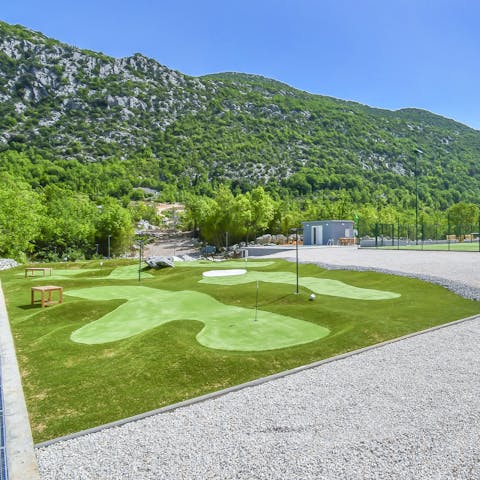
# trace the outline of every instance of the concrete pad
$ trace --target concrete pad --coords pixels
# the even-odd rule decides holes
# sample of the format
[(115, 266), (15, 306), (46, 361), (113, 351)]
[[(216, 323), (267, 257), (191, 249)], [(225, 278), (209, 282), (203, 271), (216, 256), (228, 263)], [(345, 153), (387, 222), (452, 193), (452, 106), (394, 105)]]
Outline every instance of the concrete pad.
[(6, 437), (6, 451), (9, 480), (36, 480), (40, 478), (34, 449), (29, 419), (26, 407), (14, 345), (9, 323), (2, 289), (0, 283), (0, 349), (2, 389), (4, 400), (4, 410)]

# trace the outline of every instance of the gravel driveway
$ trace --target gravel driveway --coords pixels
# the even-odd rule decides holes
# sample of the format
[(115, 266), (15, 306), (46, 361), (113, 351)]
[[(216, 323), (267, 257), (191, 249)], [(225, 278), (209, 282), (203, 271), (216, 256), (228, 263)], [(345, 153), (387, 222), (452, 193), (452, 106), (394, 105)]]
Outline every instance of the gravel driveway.
[[(204, 402), (107, 430), (50, 445), (36, 451), (44, 479), (315, 479), (480, 479), (480, 316), (470, 320), (406, 339)], [(478, 275), (480, 254), (433, 252), (404, 252), (360, 251), (352, 249), (303, 249), (300, 260), (399, 271), (407, 274), (432, 275), (476, 289), (480, 286)]]
[[(402, 272), (418, 276), (426, 275), (463, 283), (480, 288), (480, 252), (417, 251), (370, 249), (361, 249), (354, 247), (305, 247), (299, 249), (299, 261), (321, 263), (340, 266), (354, 266)], [(295, 259), (295, 250), (290, 250), (268, 255), (272, 258), (284, 258)]]
[[(446, 287), (467, 298), (480, 300), (480, 252), (413, 251), (370, 249), (360, 249), (356, 247), (305, 247), (299, 249), (299, 262), (312, 263), (328, 268), (339, 268), (359, 270), (372, 270), (414, 277), (433, 282)], [(265, 256), (261, 258), (283, 258), (295, 262), (295, 250), (289, 250)]]

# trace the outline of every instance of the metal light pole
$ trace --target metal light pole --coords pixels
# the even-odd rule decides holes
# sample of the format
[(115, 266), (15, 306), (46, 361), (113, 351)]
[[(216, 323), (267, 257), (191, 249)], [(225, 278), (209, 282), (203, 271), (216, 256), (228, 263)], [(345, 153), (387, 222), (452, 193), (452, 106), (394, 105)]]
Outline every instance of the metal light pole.
[(478, 240), (478, 250), (480, 253), (480, 208), (479, 206), (478, 213), (478, 234), (477, 232)]
[(415, 244), (418, 245), (418, 172), (417, 170), (418, 166), (417, 162), (418, 160), (416, 155), (415, 160), (415, 188), (416, 192), (415, 213)]
[(107, 258), (110, 259), (110, 243), (111, 235), (108, 235), (107, 240)]
[(415, 155), (415, 192), (416, 196), (415, 207), (415, 244), (418, 245), (418, 158), (418, 154), (423, 154), (423, 151), (417, 148), (415, 151), (417, 155)]
[(295, 230), (296, 234), (296, 294), (299, 294), (299, 261), (298, 238), (298, 226)]

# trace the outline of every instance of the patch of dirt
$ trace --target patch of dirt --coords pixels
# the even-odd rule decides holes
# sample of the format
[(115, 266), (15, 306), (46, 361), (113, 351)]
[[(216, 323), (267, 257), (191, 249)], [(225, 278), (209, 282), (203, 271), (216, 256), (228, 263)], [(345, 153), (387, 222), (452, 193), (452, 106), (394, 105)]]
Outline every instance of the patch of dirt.
[(199, 249), (196, 240), (184, 235), (173, 236), (172, 234), (163, 238), (158, 238), (152, 243), (145, 245), (144, 250), (144, 257), (153, 256), (157, 256), (190, 255), (198, 253)]

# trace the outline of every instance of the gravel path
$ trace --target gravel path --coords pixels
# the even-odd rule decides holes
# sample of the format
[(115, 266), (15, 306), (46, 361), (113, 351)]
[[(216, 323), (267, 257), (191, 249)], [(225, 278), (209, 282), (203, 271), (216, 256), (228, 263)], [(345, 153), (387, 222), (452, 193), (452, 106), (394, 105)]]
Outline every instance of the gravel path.
[[(43, 479), (143, 479), (223, 479), (466, 479), (480, 478), (480, 316), (474, 319), (400, 341), (263, 384), (153, 417), (48, 446), (36, 451)], [(449, 262), (443, 257), (444, 272), (431, 268), (428, 272), (456, 283), (461, 278), (477, 289), (479, 279), (473, 275), (457, 278)], [(373, 268), (385, 268), (423, 275), (425, 271), (410, 271), (382, 253)], [(334, 264), (325, 254), (322, 258), (301, 258), (306, 260)], [(363, 253), (350, 249), (362, 268)], [(347, 265), (356, 265), (350, 258), (338, 258)], [(412, 259), (412, 270), (420, 266)], [(470, 270), (478, 270), (471, 263)]]
[[(383, 250), (336, 247), (318, 247), (314, 248), (300, 248), (299, 253), (299, 263), (314, 263), (321, 267), (332, 269), (337, 268), (352, 270), (370, 270), (413, 277), (441, 285), (466, 298), (480, 300), (480, 252), (432, 252)], [(295, 262), (295, 250), (290, 250), (269, 255), (260, 258), (283, 258)]]
[[(340, 266), (354, 266), (375, 269), (380, 269), (411, 274), (416, 276), (423, 275), (443, 278), (449, 280), (463, 283), (480, 289), (480, 252), (406, 251), (364, 249), (345, 247), (323, 247), (318, 248), (299, 248), (299, 262), (309, 262), (322, 263)], [(295, 251), (286, 251), (269, 256), (273, 258), (295, 258)]]

